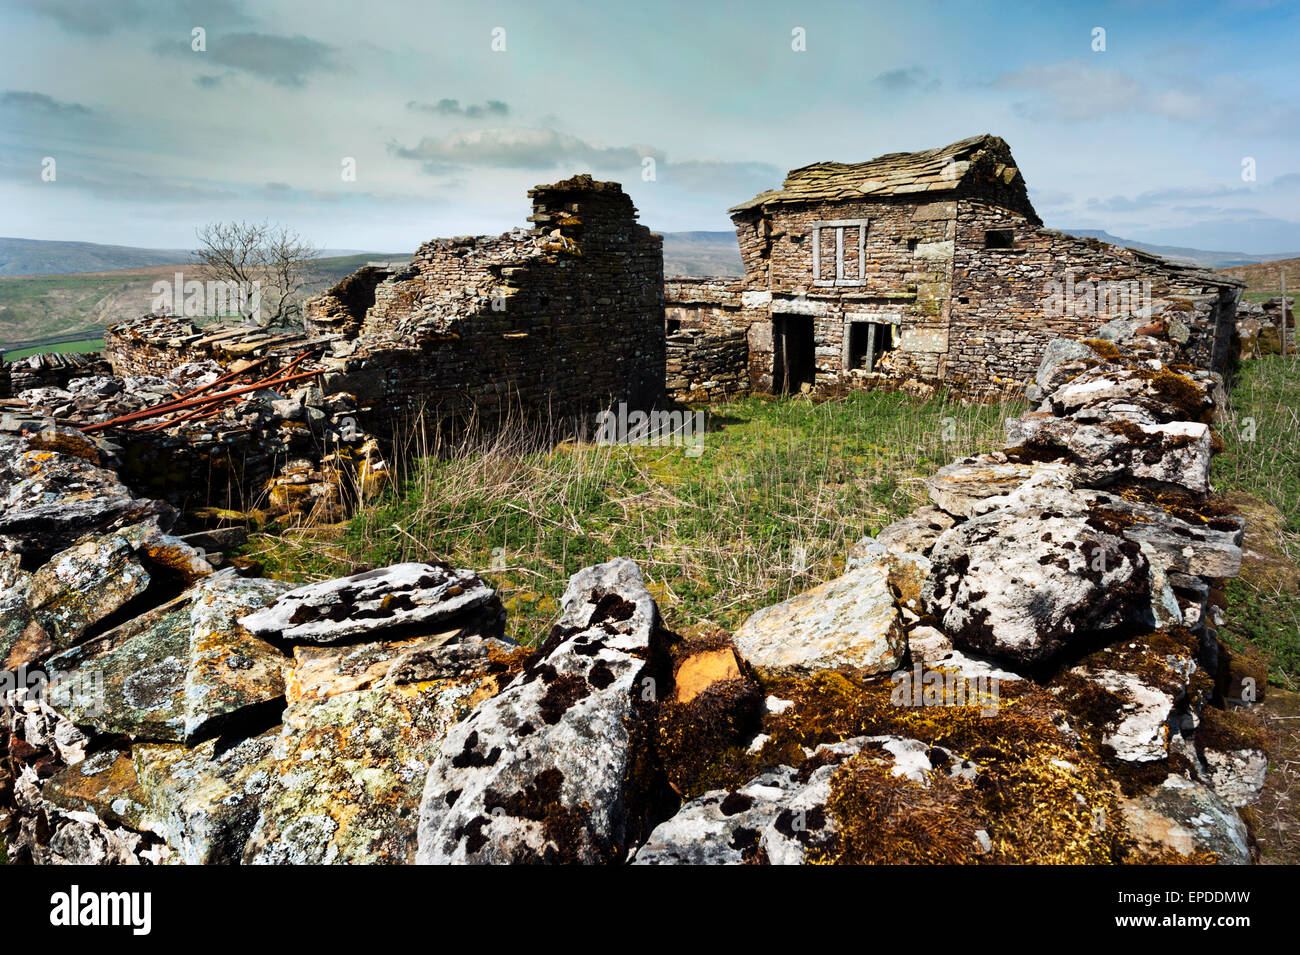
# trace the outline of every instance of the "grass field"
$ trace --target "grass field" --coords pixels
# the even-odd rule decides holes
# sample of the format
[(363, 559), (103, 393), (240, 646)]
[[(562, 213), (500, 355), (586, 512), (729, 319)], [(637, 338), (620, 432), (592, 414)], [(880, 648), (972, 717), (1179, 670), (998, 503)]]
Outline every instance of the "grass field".
[(103, 338), (92, 338), (78, 341), (60, 343), (52, 346), (36, 346), (4, 352), (4, 361), (13, 361), (39, 353), (58, 353), (62, 354), (79, 353), (87, 353), (101, 351), (104, 346)]
[(537, 450), (519, 435), (483, 446), (444, 449), (423, 459), (399, 492), (362, 511), (345, 528), (292, 530), (253, 537), (245, 553), (262, 561), (269, 573), (289, 579), (320, 579), (399, 561), (442, 559), (483, 572), (509, 607), (511, 635), (530, 643), (548, 630), (569, 575), (582, 567), (625, 555), (639, 562), (670, 626), (710, 623), (733, 628), (755, 610), (807, 589), (841, 572), (848, 547), (927, 501), (921, 480), (958, 456), (1002, 446), (1002, 420), (1022, 405), (963, 405), (941, 398), (919, 402), (899, 394), (860, 393), (828, 403), (750, 398), (710, 408), (703, 454), (691, 458), (681, 449), (567, 443), (553, 450)]
[[(1269, 357), (1243, 362), (1232, 393), (1232, 419), (1221, 429), (1226, 448), (1215, 460), (1213, 478), (1218, 491), (1246, 493), (1275, 509), (1246, 514), (1250, 525), (1265, 533), (1278, 557), (1300, 565), (1300, 365), (1294, 358)], [(1294, 690), (1300, 687), (1300, 594), (1280, 576), (1251, 582), (1243, 579), (1229, 583), (1226, 634), (1229, 643), (1250, 640), (1269, 656), (1271, 679)]]

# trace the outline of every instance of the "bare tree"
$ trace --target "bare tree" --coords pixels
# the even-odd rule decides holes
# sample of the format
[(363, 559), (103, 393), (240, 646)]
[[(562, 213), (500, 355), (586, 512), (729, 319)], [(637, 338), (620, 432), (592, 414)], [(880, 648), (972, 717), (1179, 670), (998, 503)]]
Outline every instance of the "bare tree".
[(317, 248), (288, 227), (267, 223), (232, 222), (208, 223), (197, 230), (199, 247), (195, 252), (207, 280), (226, 285), (235, 284), (239, 290), (239, 308), (244, 316), (266, 326), (286, 324), (298, 318), (301, 308), (300, 293), (305, 286), (307, 265), (318, 253)]

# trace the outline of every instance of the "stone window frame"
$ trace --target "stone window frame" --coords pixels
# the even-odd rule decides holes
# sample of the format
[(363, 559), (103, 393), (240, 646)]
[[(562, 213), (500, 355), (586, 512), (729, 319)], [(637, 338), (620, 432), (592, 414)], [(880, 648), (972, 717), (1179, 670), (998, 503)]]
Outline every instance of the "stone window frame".
[[(843, 314), (844, 325), (841, 352), (841, 368), (847, 371), (851, 370), (850, 365), (850, 326), (855, 323), (866, 323), (876, 326), (898, 326), (900, 330), (903, 323), (902, 315), (897, 312), (852, 312)], [(876, 351), (874, 338), (876, 329), (869, 331), (868, 362), (871, 365)]]
[[(813, 239), (813, 285), (817, 287), (862, 287), (866, 286), (865, 263), (865, 243), (869, 220), (865, 218), (857, 219), (823, 220), (814, 221), (811, 226)], [(820, 267), (822, 229), (836, 229), (836, 276), (832, 279), (821, 278)], [(844, 279), (844, 233), (846, 228), (858, 228), (858, 277), (854, 279)]]

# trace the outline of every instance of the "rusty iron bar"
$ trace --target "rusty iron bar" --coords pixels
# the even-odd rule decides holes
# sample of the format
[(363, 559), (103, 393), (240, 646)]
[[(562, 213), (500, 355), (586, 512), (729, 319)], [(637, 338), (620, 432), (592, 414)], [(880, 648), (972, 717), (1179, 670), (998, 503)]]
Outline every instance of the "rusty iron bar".
[[(128, 429), (136, 433), (148, 433), (165, 429), (188, 420), (200, 420), (212, 417), (221, 410), (222, 399), (236, 393), (230, 392), (223, 395), (210, 396), (196, 403), (189, 402), (195, 406), (176, 417), (168, 418), (149, 424)], [(309, 354), (305, 351), (278, 371), (250, 384), (251, 388), (265, 387), (275, 379), (290, 371)], [(231, 405), (240, 403), (248, 396), (244, 395), (231, 399)], [(187, 405), (178, 405), (163, 413), (173, 414)], [(245, 369), (234, 375), (243, 374), (250, 369)], [(262, 359), (258, 364), (264, 363), (267, 359)]]
[[(312, 377), (322, 374), (324, 370), (315, 370), (263, 381), (216, 395), (212, 395), (194, 399), (177, 405), (172, 411), (178, 411), (192, 408), (206, 410), (218, 410), (210, 407), (230, 399), (248, 394), (258, 390)], [(168, 420), (167, 424), (174, 423)]]
[(123, 424), (168, 413), (181, 402), (197, 396), (229, 382), (233, 379), (269, 361), (269, 356), (237, 372), (229, 372), (210, 383), (187, 393), (129, 414), (117, 416), (106, 421), (93, 424), (80, 429), (85, 433), (116, 425)]
[[(234, 391), (198, 398), (197, 396), (250, 371), (270, 361), (272, 356), (268, 356), (237, 372), (231, 372), (213, 382), (186, 395), (138, 411), (86, 426), (80, 429), (84, 433), (88, 433), (174, 413), (193, 406), (197, 402), (218, 401), (245, 391)], [(312, 351), (307, 348), (284, 367), (249, 386), (249, 390), (284, 383), (276, 379), (302, 362)], [(151, 430), (151, 427), (131, 430)]]

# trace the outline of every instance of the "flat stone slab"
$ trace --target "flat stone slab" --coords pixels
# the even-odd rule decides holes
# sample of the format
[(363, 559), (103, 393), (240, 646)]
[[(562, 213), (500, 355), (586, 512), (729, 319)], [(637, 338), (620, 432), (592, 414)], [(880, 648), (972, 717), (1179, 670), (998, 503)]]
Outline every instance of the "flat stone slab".
[(1010, 494), (1041, 471), (1052, 470), (1068, 476), (1069, 466), (1056, 463), (1018, 463), (1005, 460), (1004, 456), (982, 455), (959, 460), (942, 468), (924, 482), (931, 500), (945, 512), (959, 518), (969, 518), (992, 509), (993, 505), (987, 503), (989, 498)]
[(736, 648), (748, 662), (762, 670), (800, 672), (834, 669), (852, 669), (876, 674), (897, 668), (906, 649), (906, 640), (899, 625), (898, 614), (889, 585), (889, 572), (883, 564), (871, 564), (854, 570), (777, 605), (761, 609), (748, 618), (733, 637)]
[(411, 562), (299, 587), (284, 594), (269, 607), (240, 619), (240, 624), (259, 636), (272, 636), (292, 642), (331, 643), (360, 635), (413, 624), (427, 625), (445, 621), (465, 610), (484, 605), (495, 598), (495, 591), (469, 570), (455, 570), (447, 566)]
[(378, 641), (347, 645), (302, 645), (294, 648), (294, 664), (286, 682), (286, 695), (290, 704), (303, 700), (319, 700), (342, 693), (378, 687), (485, 673), (492, 662), (493, 651), (510, 651), (514, 643), (458, 628), (442, 633), (396, 640)]
[(206, 578), (174, 600), (50, 659), (49, 668), (61, 676), (48, 688), (51, 705), (73, 723), (107, 733), (119, 733), (145, 740), (188, 742), (223, 719), (243, 709), (279, 698), (284, 694), (283, 669), (288, 660), (277, 649), (247, 632), (235, 620), (254, 608), (266, 605), (289, 585), (276, 581), (242, 578), (223, 572)]

